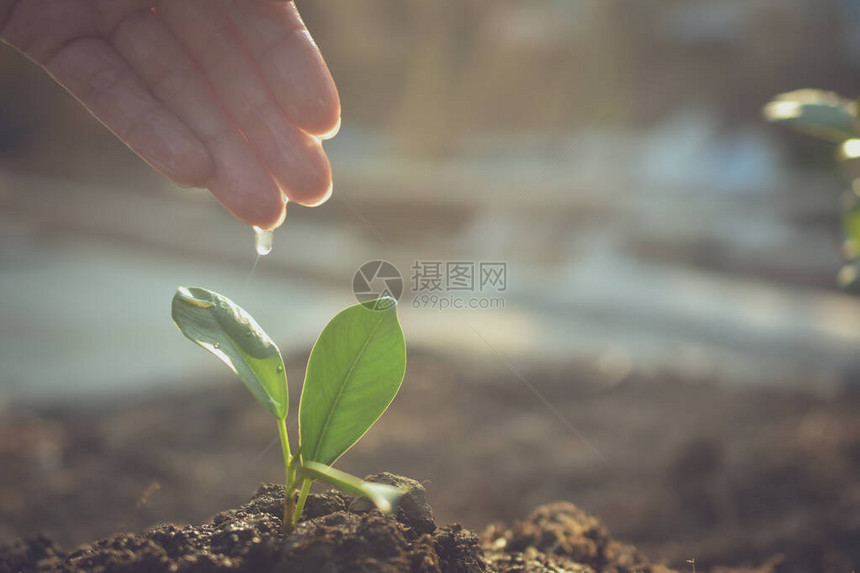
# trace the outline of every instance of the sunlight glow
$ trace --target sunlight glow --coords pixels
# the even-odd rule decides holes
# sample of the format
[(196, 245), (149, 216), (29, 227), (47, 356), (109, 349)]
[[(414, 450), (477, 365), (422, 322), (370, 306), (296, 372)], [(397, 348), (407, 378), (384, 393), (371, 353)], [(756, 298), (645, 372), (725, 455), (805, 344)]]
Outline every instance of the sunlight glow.
[(796, 101), (774, 101), (765, 106), (764, 113), (765, 117), (771, 121), (785, 120), (799, 118), (802, 114), (802, 104)]
[(841, 147), (841, 153), (844, 158), (849, 159), (854, 159), (860, 157), (860, 139), (851, 139), (844, 142)]

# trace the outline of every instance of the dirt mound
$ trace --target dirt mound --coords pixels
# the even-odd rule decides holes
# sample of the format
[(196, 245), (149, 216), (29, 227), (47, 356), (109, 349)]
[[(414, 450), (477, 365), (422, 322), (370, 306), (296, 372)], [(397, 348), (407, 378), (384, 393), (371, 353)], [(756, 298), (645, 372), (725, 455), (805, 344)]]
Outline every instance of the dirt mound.
[(507, 529), (498, 524), (488, 527), (481, 538), (457, 524), (438, 529), (423, 488), (418, 482), (390, 474), (376, 474), (369, 480), (409, 485), (413, 489), (393, 516), (383, 515), (359, 499), (337, 492), (310, 495), (302, 520), (293, 534), (282, 536), (283, 487), (270, 484), (263, 485), (245, 506), (218, 514), (200, 526), (159, 525), (140, 534), (120, 533), (67, 553), (44, 536), (20, 540), (0, 550), (0, 572), (70, 572), (74, 571), (130, 573), (173, 572), (238, 572), (477, 573), (546, 573), (562, 571), (586, 573), (669, 573), (671, 569), (650, 563), (634, 548), (612, 540), (606, 527), (596, 518), (565, 502), (538, 507), (527, 519)]
[(622, 572), (665, 573), (671, 570), (661, 565), (651, 565), (634, 547), (617, 542), (612, 539), (607, 528), (595, 517), (566, 502), (559, 502), (539, 507), (524, 521), (515, 523), (511, 529), (505, 529), (498, 525), (489, 526), (484, 533), (486, 555), (495, 570), (509, 572), (539, 572), (560, 570), (578, 572)]
[[(477, 536), (457, 526), (437, 529), (422, 486), (416, 482), (397, 477), (415, 488), (394, 516), (385, 516), (349, 496), (336, 492), (310, 495), (302, 521), (292, 535), (282, 536), (283, 487), (270, 484), (261, 486), (249, 503), (237, 509), (222, 512), (200, 526), (161, 525), (139, 534), (121, 533), (70, 552), (62, 551), (47, 538), (41, 537), (20, 541), (0, 551), (0, 571), (115, 572), (137, 573), (162, 571), (181, 572), (263, 572), (267, 571), (338, 572), (398, 572), (435, 573), (445, 571), (468, 573), (485, 571)], [(385, 474), (369, 477), (378, 481), (388, 481), (395, 476)]]

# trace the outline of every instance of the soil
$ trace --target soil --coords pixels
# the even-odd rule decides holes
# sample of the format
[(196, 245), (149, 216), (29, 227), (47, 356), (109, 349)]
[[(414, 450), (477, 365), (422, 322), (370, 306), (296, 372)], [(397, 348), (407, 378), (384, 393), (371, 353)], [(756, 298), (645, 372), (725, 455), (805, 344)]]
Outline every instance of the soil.
[[(146, 572), (250, 572), (463, 573), (547, 573), (556, 572), (671, 573), (667, 567), (651, 564), (633, 547), (614, 541), (601, 521), (568, 503), (544, 505), (509, 529), (489, 527), (481, 537), (457, 524), (438, 529), (423, 487), (416, 481), (390, 474), (376, 474), (366, 479), (412, 488), (394, 515), (384, 515), (340, 491), (310, 495), (302, 520), (291, 534), (282, 536), (283, 487), (272, 484), (262, 485), (247, 505), (220, 513), (200, 526), (159, 525), (139, 534), (121, 533), (71, 551), (62, 550), (44, 536), (21, 540), (0, 550), (0, 573), (39, 571), (64, 573), (77, 571), (129, 573)], [(770, 565), (760, 571), (772, 571)]]
[[(610, 376), (591, 365), (578, 362), (550, 368), (518, 364), (521, 373), (553, 406), (561, 420), (504, 366), (411, 352), (403, 391), (380, 422), (337, 466), (359, 476), (384, 469), (421, 478), (440, 523), (461, 522), (466, 529), (419, 530), (405, 521), (342, 509), (312, 518), (300, 532), (331, 532), (326, 542), (358, 552), (366, 531), (384, 531), (391, 555), (368, 554), (381, 563), (426, 556), (428, 571), (471, 544), (469, 530), (479, 532), (480, 556), (488, 571), (608, 570), (660, 570), (655, 562), (683, 571), (715, 572), (722, 566), (785, 573), (849, 573), (860, 568), (860, 397), (849, 372), (844, 391), (832, 395), (783, 389), (727, 387), (714, 380), (679, 379), (657, 373)], [(283, 556), (304, 547), (298, 539), (278, 537), (279, 511), (261, 511), (264, 496), (278, 496), (270, 487), (240, 510), (224, 513), (199, 528), (159, 526), (142, 536), (128, 534), (163, 522), (200, 523), (224, 507), (238, 507), (261, 481), (278, 482), (282, 469), (274, 425), (241, 385), (227, 376), (200, 389), (177, 384), (175, 389), (86, 403), (9, 405), (0, 421), (0, 544), (19, 543), (4, 554), (7, 561), (14, 555), (51, 566), (91, 554), (59, 550), (107, 537), (92, 547), (134, 547), (150, 556), (174, 559), (152, 536), (158, 531), (187, 536), (196, 549), (233, 562), (218, 528), (232, 523), (238, 538), (262, 539), (249, 554), (269, 551)], [(288, 360), (290, 381), (302, 380), (304, 364), (296, 358)], [(638, 552), (611, 541), (605, 527)]]

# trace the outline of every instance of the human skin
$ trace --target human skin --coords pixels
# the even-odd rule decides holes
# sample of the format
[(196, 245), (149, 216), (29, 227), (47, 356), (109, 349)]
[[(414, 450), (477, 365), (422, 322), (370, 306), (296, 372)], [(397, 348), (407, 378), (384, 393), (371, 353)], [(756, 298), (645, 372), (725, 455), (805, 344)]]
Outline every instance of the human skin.
[(0, 0), (0, 37), (43, 68), (144, 161), (180, 186), (207, 188), (237, 219), (266, 229), (278, 226), (286, 216), (286, 200), (310, 206), (324, 202), (331, 193), (331, 169), (320, 140), (335, 135), (340, 123), (340, 103), (335, 86), (324, 61), (293, 3), (263, 0)]

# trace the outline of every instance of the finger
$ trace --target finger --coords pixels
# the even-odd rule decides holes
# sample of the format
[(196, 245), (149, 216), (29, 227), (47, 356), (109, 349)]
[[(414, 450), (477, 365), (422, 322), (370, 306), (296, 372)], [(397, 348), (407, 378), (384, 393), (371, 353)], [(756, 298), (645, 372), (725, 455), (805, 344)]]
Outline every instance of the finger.
[(213, 167), (212, 159), (202, 142), (180, 121), (154, 98), (144, 86), (139, 78), (107, 42), (96, 38), (80, 38), (67, 44), (44, 62), (45, 69), (137, 154), (157, 170), (180, 185), (201, 186), (211, 177)]
[(308, 206), (316, 206), (325, 202), (331, 194), (331, 170), (330, 165), (319, 140), (295, 128), (276, 107), (264, 106), (257, 110), (253, 117), (242, 123), (242, 128), (249, 141), (255, 144), (270, 172), (274, 175), (286, 196), (293, 202)]
[(18, 0), (0, 0), (0, 31), (4, 28), (14, 7)]
[(326, 139), (335, 135), (340, 125), (340, 104), (336, 87), (323, 58), (303, 22), (294, 3), (250, 2), (246, 0), (220, 0), (220, 4), (229, 15), (256, 61), (268, 86), (293, 123), (308, 132)]
[(214, 161), (214, 173), (206, 185), (223, 205), (240, 220), (265, 228), (276, 226), (283, 220), (285, 209), (280, 190), (256, 154), (219, 104), (212, 90), (193, 61), (167, 27), (151, 12), (145, 11), (126, 18), (115, 29), (112, 40), (116, 49), (146, 83), (153, 94), (169, 109), (182, 119), (207, 147)]
[(36, 0), (11, 2), (7, 0), (6, 7), (1, 6), (0, 27), (4, 40), (24, 53), (35, 62), (42, 64), (69, 42), (85, 36), (95, 36), (99, 33), (92, 8), (83, 0)]
[(328, 161), (319, 141), (293, 125), (266, 88), (226, 15), (212, 7), (209, 0), (183, 0), (165, 3), (159, 13), (177, 37), (182, 39), (191, 56), (202, 69), (227, 110), (276, 179), (289, 199), (302, 204), (317, 204), (325, 200), (330, 191), (331, 175)]

